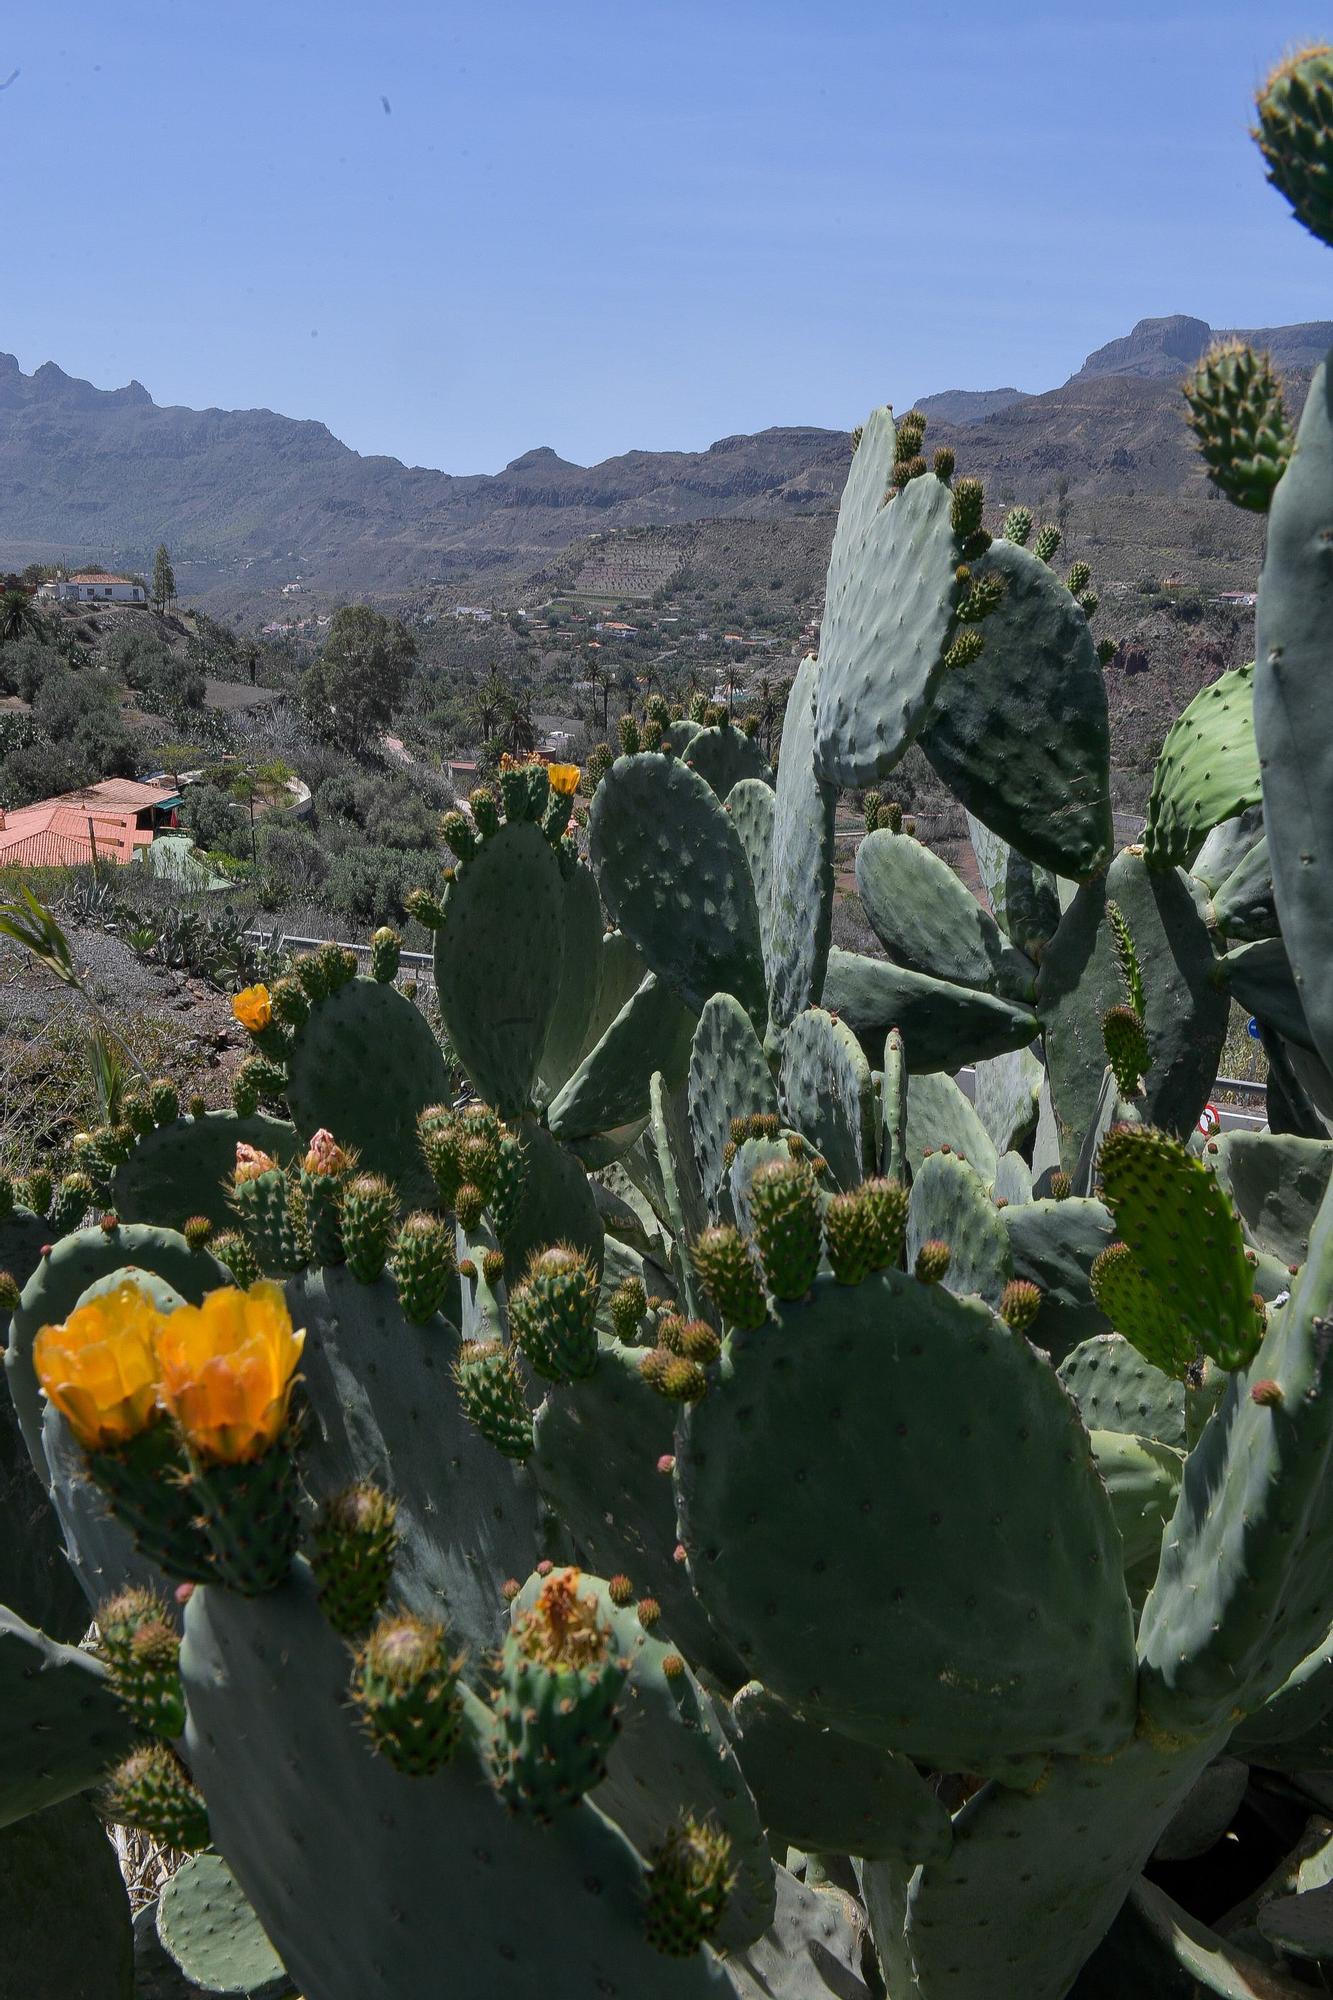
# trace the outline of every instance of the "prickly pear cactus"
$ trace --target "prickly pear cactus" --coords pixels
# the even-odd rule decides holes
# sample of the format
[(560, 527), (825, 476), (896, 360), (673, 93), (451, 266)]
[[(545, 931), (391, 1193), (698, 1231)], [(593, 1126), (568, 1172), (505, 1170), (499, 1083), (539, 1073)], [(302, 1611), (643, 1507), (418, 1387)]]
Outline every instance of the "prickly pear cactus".
[[(1269, 368), (1229, 352), (1195, 374), (1192, 416), (1218, 484), (1271, 519), (1256, 656), (1192, 703), (1163, 746), (1144, 844), (1112, 858), (1105, 694), (1088, 564), (1055, 569), (1061, 534), (1017, 504), (999, 521), (948, 446), (926, 458), (924, 414), (877, 409), (857, 437), (835, 537), (822, 637), (791, 688), (775, 780), (751, 735), (704, 701), (686, 718), (655, 696), (587, 769), (512, 758), (442, 824), (449, 864), (411, 900), (432, 930), (439, 1010), (471, 1087), (455, 1102), (438, 1042), (398, 976), (399, 939), (377, 932), (366, 979), (336, 946), (235, 1002), (255, 1042), (230, 1113), (186, 1113), (163, 1083), (118, 1127), (83, 1136), (75, 1173), (0, 1184), (0, 1313), (7, 1323), (0, 1812), (20, 1883), (33, 1855), (81, 1852), (93, 1808), (196, 1852), (159, 1901), (150, 1989), (416, 2000), (448, 1976), (466, 1994), (662, 2000), (979, 2000), (1323, 1990), (1328, 1836), (1303, 1827), (1333, 1796), (1332, 1138), (1331, 905), (1319, 854), (1333, 817), (1326, 552), (1333, 432), (1321, 370), (1293, 445)], [(974, 899), (878, 789), (857, 800), (856, 884), (880, 955), (832, 948), (837, 788), (884, 782), (915, 740), (967, 809), (985, 901)], [(1333, 56), (1313, 49), (1282, 66), (1259, 106), (1269, 173), (1316, 235), (1327, 235)], [(1274, 1131), (1197, 1135), (1234, 994), (1252, 997), (1273, 1065)], [(1229, 1881), (1255, 1823), (1270, 1842), (1225, 1937), (1174, 1904), (1148, 1871), (1228, 1842)], [(129, 1917), (95, 1891), (110, 1964), (129, 1965)]]

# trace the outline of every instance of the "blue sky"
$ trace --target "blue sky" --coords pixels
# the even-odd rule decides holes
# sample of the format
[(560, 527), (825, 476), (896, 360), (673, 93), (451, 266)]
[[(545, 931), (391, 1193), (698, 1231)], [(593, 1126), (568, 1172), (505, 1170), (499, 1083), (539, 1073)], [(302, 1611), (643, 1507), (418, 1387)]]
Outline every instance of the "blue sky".
[(1333, 317), (1333, 260), (1287, 218), (1245, 133), (1253, 89), (1275, 57), (1321, 24), (1287, 0), (1102, 0), (1101, 6), (877, 0), (496, 0), (465, 7), (448, 0), (213, 0), (9, 0), (1, 16), (0, 141), (9, 276), (0, 305), (0, 347), (112, 387), (137, 376), (160, 402), (268, 408), (324, 421), (352, 446), (454, 471), (492, 470), (538, 443), (584, 463), (632, 447), (703, 447), (718, 436), (784, 422), (851, 426), (871, 405), (953, 386), (1049, 388), (1139, 317), (1186, 310), (1223, 326)]

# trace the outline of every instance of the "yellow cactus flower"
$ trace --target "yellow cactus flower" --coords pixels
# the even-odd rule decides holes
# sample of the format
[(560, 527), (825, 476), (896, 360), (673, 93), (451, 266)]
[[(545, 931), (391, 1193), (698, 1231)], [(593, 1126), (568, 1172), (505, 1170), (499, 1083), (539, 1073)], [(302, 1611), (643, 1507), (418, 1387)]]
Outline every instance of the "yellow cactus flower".
[(552, 790), (560, 795), (571, 796), (576, 792), (580, 781), (581, 769), (577, 764), (553, 763), (547, 766), (549, 783)]
[(261, 1032), (269, 1026), (273, 1017), (271, 997), (266, 985), (259, 983), (238, 992), (232, 999), (231, 1006), (234, 1017), (252, 1035)]
[(211, 1292), (200, 1307), (182, 1306), (159, 1323), (155, 1340), (161, 1398), (194, 1452), (203, 1460), (238, 1464), (260, 1458), (283, 1432), (305, 1333), (294, 1331), (281, 1286), (263, 1279), (244, 1291), (230, 1287)]
[(131, 1441), (156, 1420), (158, 1374), (152, 1341), (163, 1318), (147, 1295), (129, 1281), (75, 1309), (63, 1324), (43, 1326), (32, 1347), (35, 1370), (45, 1394), (66, 1418), (79, 1443), (89, 1451), (112, 1450)]

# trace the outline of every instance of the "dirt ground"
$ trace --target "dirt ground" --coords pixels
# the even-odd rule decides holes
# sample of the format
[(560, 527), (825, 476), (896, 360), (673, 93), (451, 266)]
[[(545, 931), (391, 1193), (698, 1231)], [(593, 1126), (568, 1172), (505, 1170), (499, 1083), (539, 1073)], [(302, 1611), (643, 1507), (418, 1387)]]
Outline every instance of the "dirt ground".
[(90, 1032), (101, 1019), (150, 1076), (169, 1076), (184, 1098), (201, 1093), (211, 1109), (229, 1103), (231, 1078), (247, 1050), (247, 1038), (231, 1017), (229, 997), (197, 977), (140, 962), (122, 940), (99, 931), (71, 928), (67, 934), (90, 999), (63, 986), (47, 969), (7, 942), (0, 944), (0, 1168), (20, 1175), (41, 1164), (59, 1173), (72, 1133), (98, 1121), (98, 1109), (88, 1051)]

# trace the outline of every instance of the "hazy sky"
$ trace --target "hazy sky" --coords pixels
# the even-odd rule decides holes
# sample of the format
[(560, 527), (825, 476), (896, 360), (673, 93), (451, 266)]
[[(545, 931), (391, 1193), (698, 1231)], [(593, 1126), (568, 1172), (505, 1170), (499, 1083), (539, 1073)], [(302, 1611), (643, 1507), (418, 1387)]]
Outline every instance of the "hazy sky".
[(1317, 31), (1316, 9), (1275, 0), (1101, 0), (1100, 6), (897, 0), (337, 0), (7, 0), (1, 21), (0, 133), (6, 264), (0, 339), (28, 371), (47, 358), (106, 387), (139, 377), (160, 403), (267, 407), (323, 421), (355, 448), (456, 471), (491, 470), (538, 443), (584, 463), (632, 447), (702, 447), (721, 435), (783, 422), (851, 426), (872, 404), (955, 386), (1049, 388), (1139, 317), (1186, 310), (1222, 326), (1333, 317), (1333, 258), (1290, 221), (1245, 133), (1254, 86), (1290, 40)]

